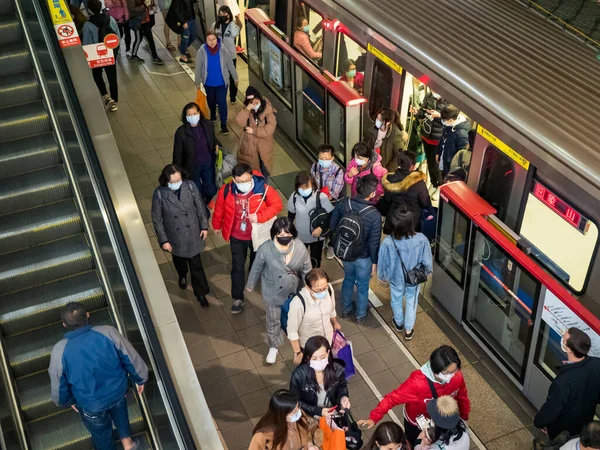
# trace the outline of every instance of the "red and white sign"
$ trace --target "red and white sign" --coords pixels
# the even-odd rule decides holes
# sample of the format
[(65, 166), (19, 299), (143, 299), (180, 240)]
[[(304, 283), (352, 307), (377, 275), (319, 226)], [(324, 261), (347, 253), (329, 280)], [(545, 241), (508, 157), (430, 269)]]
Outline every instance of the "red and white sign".
[(114, 51), (103, 44), (92, 44), (83, 46), (84, 53), (88, 62), (89, 68), (96, 68), (103, 67), (115, 64)]
[(68, 23), (56, 24), (54, 25), (55, 31), (61, 48), (64, 48), (81, 44), (79, 36), (73, 22), (66, 22)]
[(119, 42), (119, 37), (115, 34), (114, 33), (110, 33), (105, 36), (104, 41), (103, 41), (105, 46), (109, 49), (115, 49), (119, 46), (120, 40)]

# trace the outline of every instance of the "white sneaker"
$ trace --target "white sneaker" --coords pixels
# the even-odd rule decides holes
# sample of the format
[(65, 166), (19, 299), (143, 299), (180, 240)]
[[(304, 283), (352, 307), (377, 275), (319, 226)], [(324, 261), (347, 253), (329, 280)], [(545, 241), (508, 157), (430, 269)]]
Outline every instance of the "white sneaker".
[(326, 252), (326, 258), (327, 260), (331, 260), (335, 258), (334, 250), (332, 246), (328, 246)]
[(266, 362), (269, 364), (273, 364), (275, 363), (277, 359), (278, 349), (276, 348), (270, 348), (268, 354), (266, 358)]

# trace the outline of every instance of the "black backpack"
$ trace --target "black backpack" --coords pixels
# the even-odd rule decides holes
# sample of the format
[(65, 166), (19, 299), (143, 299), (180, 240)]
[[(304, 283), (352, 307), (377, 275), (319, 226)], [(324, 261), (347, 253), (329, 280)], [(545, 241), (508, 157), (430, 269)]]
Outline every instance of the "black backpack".
[[(334, 250), (334, 254), (343, 261), (354, 261), (362, 255), (365, 243), (363, 238), (364, 226), (361, 216), (368, 214), (376, 208), (369, 204), (359, 211), (352, 210), (351, 200), (347, 198), (349, 209), (339, 222), (331, 241)], [(366, 214), (361, 214), (366, 211)]]
[[(332, 234), (332, 230), (330, 228), (330, 223), (331, 213), (329, 213), (322, 207), (320, 198), (321, 192), (317, 191), (313, 193), (316, 194), (316, 204), (315, 208), (310, 211), (309, 214), (310, 232), (312, 233), (315, 229), (320, 227), (322, 230), (320, 238), (324, 238), (328, 237)], [(293, 202), (294, 208), (297, 212), (296, 205), (297, 193), (294, 193)]]
[(103, 12), (102, 13), (93, 15), (89, 17), (88, 21), (95, 25), (98, 29), (98, 43), (103, 43), (106, 35), (109, 34), (114, 33), (110, 26), (110, 16)]

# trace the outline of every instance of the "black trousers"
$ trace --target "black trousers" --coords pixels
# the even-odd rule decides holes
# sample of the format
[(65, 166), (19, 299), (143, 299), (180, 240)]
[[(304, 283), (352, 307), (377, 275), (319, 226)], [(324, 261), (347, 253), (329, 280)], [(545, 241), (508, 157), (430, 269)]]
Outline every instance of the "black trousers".
[(118, 25), (119, 31), (121, 35), (121, 37), (125, 39), (126, 48), (126, 52), (130, 52), (131, 42), (131, 37), (128, 20), (127, 22), (126, 22), (119, 24)]
[[(155, 15), (151, 13), (150, 18), (150, 22), (141, 25), (141, 32), (142, 36), (146, 38), (151, 53), (153, 58), (154, 59), (158, 57), (157, 53), (154, 39), (152, 29), (155, 24)], [(135, 50), (136, 56), (138, 50), (139, 46)]]
[[(230, 97), (230, 101), (233, 102), (237, 99), (238, 88), (235, 84), (235, 82), (233, 78), (230, 73), (229, 85)], [(233, 58), (233, 64), (235, 68), (237, 64), (237, 56), (234, 60)]]
[(324, 240), (319, 240), (309, 244), (305, 244), (310, 253), (311, 262), (313, 268), (317, 268), (321, 267), (322, 253), (323, 252)]
[(173, 262), (178, 274), (179, 278), (187, 278), (188, 266), (191, 273), (191, 282), (194, 293), (197, 297), (206, 296), (210, 290), (203, 266), (200, 253), (191, 258), (185, 258), (173, 255)]
[(438, 163), (436, 161), (436, 152), (437, 146), (423, 141), (424, 150), (426, 154), (428, 170), (431, 181), (434, 187), (439, 187), (442, 183), (442, 175), (439, 169)]
[(411, 444), (411, 448), (415, 448), (414, 447), (419, 435), (420, 435), (421, 431), (418, 426), (413, 425), (410, 423), (405, 419), (404, 420), (404, 428), (405, 434), (407, 441)]
[(102, 96), (107, 95), (108, 93), (102, 74), (103, 70), (106, 74), (109, 84), (110, 93), (110, 97), (116, 102), (118, 102), (118, 96), (117, 73), (116, 64), (112, 65), (98, 68), (93, 68), (92, 71), (93, 77), (99, 91)]
[(252, 240), (241, 240), (231, 237), (230, 240), (230, 245), (232, 257), (231, 282), (231, 291), (233, 300), (243, 300), (244, 296), (245, 280), (245, 263), (249, 251), (250, 254), (250, 267), (252, 266), (255, 257), (255, 253), (253, 249)]

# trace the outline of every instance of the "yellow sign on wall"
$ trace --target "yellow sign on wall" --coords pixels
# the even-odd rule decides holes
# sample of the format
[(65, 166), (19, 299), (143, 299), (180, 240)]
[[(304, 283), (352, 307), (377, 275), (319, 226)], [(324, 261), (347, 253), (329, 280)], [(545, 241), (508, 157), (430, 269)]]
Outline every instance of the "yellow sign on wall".
[(72, 19), (67, 5), (64, 0), (47, 0), (49, 9), (51, 16), (53, 24), (56, 25), (66, 24), (72, 22)]
[(498, 138), (491, 133), (480, 125), (477, 125), (477, 132), (481, 135), (486, 139), (498, 149), (508, 156), (518, 164), (528, 171), (530, 162), (516, 151), (507, 145)]
[(400, 74), (402, 74), (402, 67), (382, 52), (373, 46), (369, 42), (368, 47), (368, 51), (370, 52), (387, 65), (394, 70)]

